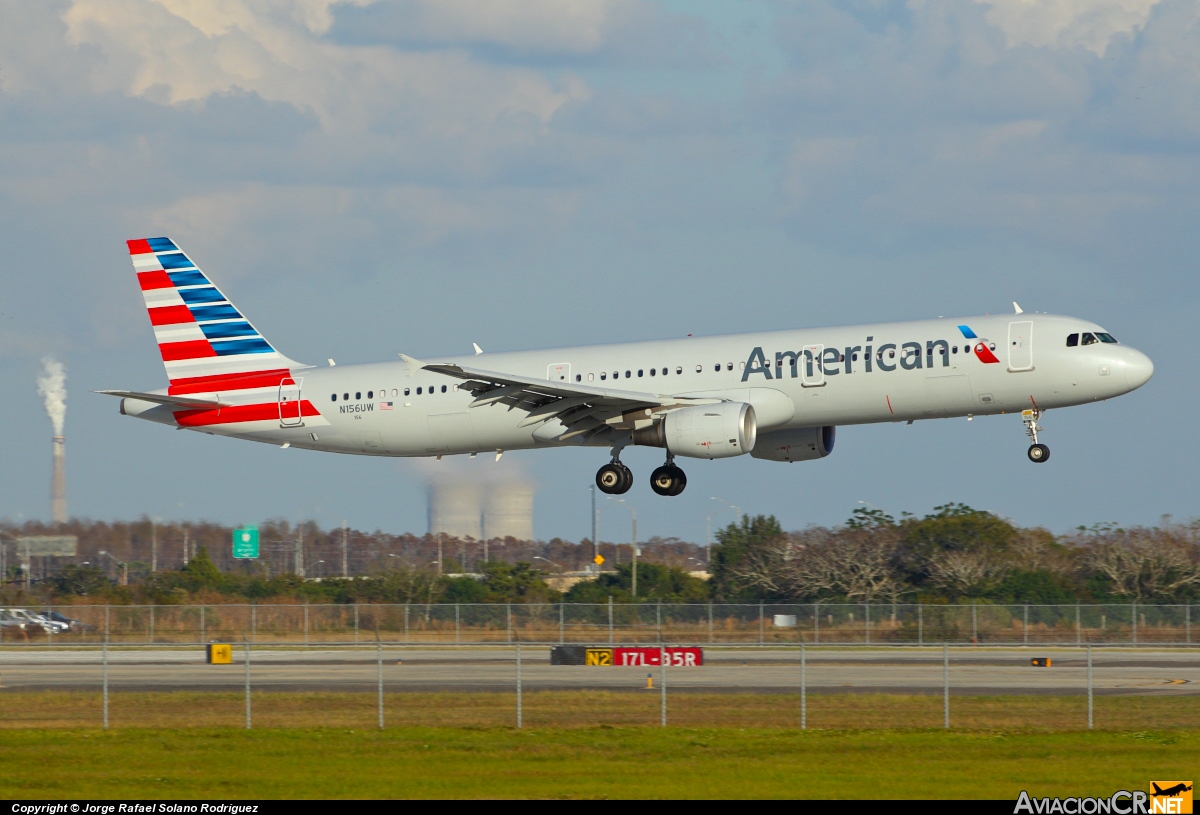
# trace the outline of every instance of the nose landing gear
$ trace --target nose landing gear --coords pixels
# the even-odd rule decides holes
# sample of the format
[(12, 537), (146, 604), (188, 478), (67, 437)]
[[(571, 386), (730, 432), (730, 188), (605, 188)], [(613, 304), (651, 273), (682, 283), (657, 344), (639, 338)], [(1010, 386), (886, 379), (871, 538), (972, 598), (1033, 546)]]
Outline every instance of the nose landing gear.
[(1033, 442), (1027, 452), (1028, 459), (1035, 463), (1043, 463), (1048, 460), (1050, 453), (1048, 446), (1038, 442), (1038, 432), (1043, 429), (1037, 423), (1043, 411), (1037, 408), (1022, 410), (1022, 420), (1026, 427), (1026, 433)]
[(651, 477), (651, 487), (656, 494), (664, 496), (677, 496), (683, 492), (687, 483), (686, 475), (681, 468), (674, 465), (674, 456), (668, 455), (666, 463), (653, 471)]

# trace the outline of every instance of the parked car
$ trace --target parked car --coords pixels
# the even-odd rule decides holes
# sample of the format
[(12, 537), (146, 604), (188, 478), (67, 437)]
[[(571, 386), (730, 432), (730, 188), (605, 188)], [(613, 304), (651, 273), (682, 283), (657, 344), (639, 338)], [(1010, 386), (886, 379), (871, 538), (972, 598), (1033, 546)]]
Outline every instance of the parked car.
[(69, 631), (80, 632), (94, 630), (95, 626), (88, 624), (76, 619), (68, 617), (60, 612), (52, 610), (43, 610), (37, 613), (47, 620), (65, 625)]
[(23, 609), (8, 609), (9, 613), (15, 618), (25, 622), (28, 630), (39, 628), (49, 634), (65, 633), (70, 628), (67, 624), (50, 620), (36, 613)]
[(0, 608), (0, 639), (15, 637), (20, 636), (27, 639), (29, 634), (27, 622), (12, 615), (8, 609)]

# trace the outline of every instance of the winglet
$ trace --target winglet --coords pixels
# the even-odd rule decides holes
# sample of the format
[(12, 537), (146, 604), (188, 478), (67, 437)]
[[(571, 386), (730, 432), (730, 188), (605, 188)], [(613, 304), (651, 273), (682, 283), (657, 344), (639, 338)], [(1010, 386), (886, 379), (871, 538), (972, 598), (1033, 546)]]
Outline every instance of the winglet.
[(1023, 310), (1016, 301), (1013, 301), (1014, 313), (1017, 314), (1022, 314)]
[(483, 350), (477, 343), (473, 342), (472, 343), (475, 355), (479, 355), (483, 353)]
[(403, 353), (397, 354), (401, 360), (406, 363), (409, 377), (413, 376), (417, 371), (424, 367), (424, 363)]

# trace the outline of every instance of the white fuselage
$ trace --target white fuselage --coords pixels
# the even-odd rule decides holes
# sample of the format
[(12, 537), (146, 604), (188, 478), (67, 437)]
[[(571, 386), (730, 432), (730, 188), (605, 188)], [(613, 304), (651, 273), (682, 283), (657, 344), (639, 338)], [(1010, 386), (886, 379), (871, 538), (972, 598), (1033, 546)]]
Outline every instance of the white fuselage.
[[(1067, 347), (1067, 335), (1104, 332), (1094, 323), (1065, 316), (1018, 314), (781, 331), (531, 351), (428, 358), (424, 362), (448, 363), (611, 390), (678, 396), (700, 396), (753, 404), (760, 434), (786, 429), (996, 414), (1067, 407), (1118, 396), (1145, 384), (1154, 370), (1149, 358), (1135, 349), (1108, 341)], [(398, 456), (421, 456), (562, 446), (525, 421), (527, 413), (499, 403), (470, 406), (474, 398), (452, 377), (423, 369), (410, 360), (292, 370), (301, 397), (317, 408), (319, 416), (193, 428), (258, 441), (340, 453)], [(170, 407), (126, 399), (124, 413), (175, 425)], [(984, 361), (974, 350), (982, 342), (997, 361)], [(960, 326), (977, 336), (968, 340)]]

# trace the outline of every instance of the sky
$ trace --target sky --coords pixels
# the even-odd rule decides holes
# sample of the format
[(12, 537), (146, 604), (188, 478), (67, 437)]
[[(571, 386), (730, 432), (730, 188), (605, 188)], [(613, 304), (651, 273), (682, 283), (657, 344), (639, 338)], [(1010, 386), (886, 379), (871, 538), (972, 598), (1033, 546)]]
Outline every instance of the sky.
[[(1193, 420), (1198, 389), (1188, 356), (1200, 282), (1200, 4), (1193, 0), (932, 0), (655, 2), (640, 0), (0, 0), (0, 471), (0, 519), (49, 519), (52, 431), (35, 384), (46, 354), (65, 363), (68, 494), (71, 515), (102, 520), (142, 517), (250, 523), (277, 517), (392, 532), (425, 532), (427, 462), (329, 455), (180, 432), (118, 416), (118, 402), (93, 390), (161, 388), (165, 379), (123, 241), (166, 234), (185, 250), (284, 355), (307, 362), (362, 362), (484, 350), (503, 350), (1002, 312), (1022, 308), (1089, 318), (1154, 359), (1157, 374), (1143, 389), (1109, 402), (1047, 413), (1042, 421), (1052, 460), (1032, 466), (1018, 416), (842, 428), (830, 458), (791, 465), (749, 459), (687, 462), (688, 490), (677, 499), (654, 496), (646, 482), (662, 451), (634, 448), (623, 456), (639, 478), (625, 502), (638, 512), (639, 533), (697, 541), (740, 511), (776, 515), (787, 529), (841, 523), (859, 506), (922, 515), (952, 500), (1059, 533), (1100, 522), (1148, 525), (1193, 517), (1200, 451)], [(535, 534), (577, 540), (590, 534), (589, 488), (605, 449), (513, 452), (444, 465), (524, 476), (536, 481)], [(626, 509), (602, 500), (601, 538), (621, 540), (631, 532)]]

